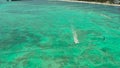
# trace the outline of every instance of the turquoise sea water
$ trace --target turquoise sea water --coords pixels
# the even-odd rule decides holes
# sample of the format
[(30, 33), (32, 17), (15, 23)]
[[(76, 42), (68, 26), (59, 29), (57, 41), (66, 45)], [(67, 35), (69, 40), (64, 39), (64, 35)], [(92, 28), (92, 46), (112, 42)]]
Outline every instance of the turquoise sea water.
[(0, 68), (120, 68), (120, 7), (111, 6), (97, 5), (88, 4), (80, 3), (57, 2), (37, 1), (31, 1), (22, 2), (17, 1), (19, 2), (1, 2), (0, 5)]

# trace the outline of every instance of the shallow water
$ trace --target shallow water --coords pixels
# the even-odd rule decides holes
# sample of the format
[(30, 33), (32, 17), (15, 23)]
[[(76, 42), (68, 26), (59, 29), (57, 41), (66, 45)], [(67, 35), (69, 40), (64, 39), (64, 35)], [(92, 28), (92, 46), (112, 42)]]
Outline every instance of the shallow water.
[(110, 6), (97, 5), (78, 3), (57, 2), (37, 1), (28, 1), (22, 2), (24, 1), (18, 2), (4, 2), (0, 4), (0, 68), (120, 68), (120, 22), (120, 7)]

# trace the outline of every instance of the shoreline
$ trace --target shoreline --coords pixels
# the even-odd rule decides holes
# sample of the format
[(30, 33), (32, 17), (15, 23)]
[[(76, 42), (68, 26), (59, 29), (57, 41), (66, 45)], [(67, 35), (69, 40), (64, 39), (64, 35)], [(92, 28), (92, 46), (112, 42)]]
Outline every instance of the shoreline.
[(95, 2), (83, 1), (78, 1), (66, 0), (59, 0), (61, 1), (70, 2), (83, 3), (96, 4), (106, 5), (111, 6), (120, 6), (120, 5), (116, 4), (112, 4), (106, 3)]

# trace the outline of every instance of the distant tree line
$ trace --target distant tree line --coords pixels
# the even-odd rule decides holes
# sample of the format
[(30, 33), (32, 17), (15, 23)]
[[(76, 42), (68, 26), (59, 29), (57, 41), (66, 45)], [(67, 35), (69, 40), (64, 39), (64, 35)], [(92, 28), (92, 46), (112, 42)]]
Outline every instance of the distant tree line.
[(114, 0), (77, 0), (80, 1), (88, 1), (99, 2), (106, 2), (113, 3)]

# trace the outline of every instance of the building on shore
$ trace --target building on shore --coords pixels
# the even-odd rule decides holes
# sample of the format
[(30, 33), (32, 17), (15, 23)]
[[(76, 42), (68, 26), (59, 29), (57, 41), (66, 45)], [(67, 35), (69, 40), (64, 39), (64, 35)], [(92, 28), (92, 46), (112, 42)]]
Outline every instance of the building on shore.
[(120, 4), (120, 0), (114, 0), (113, 2), (116, 4)]

